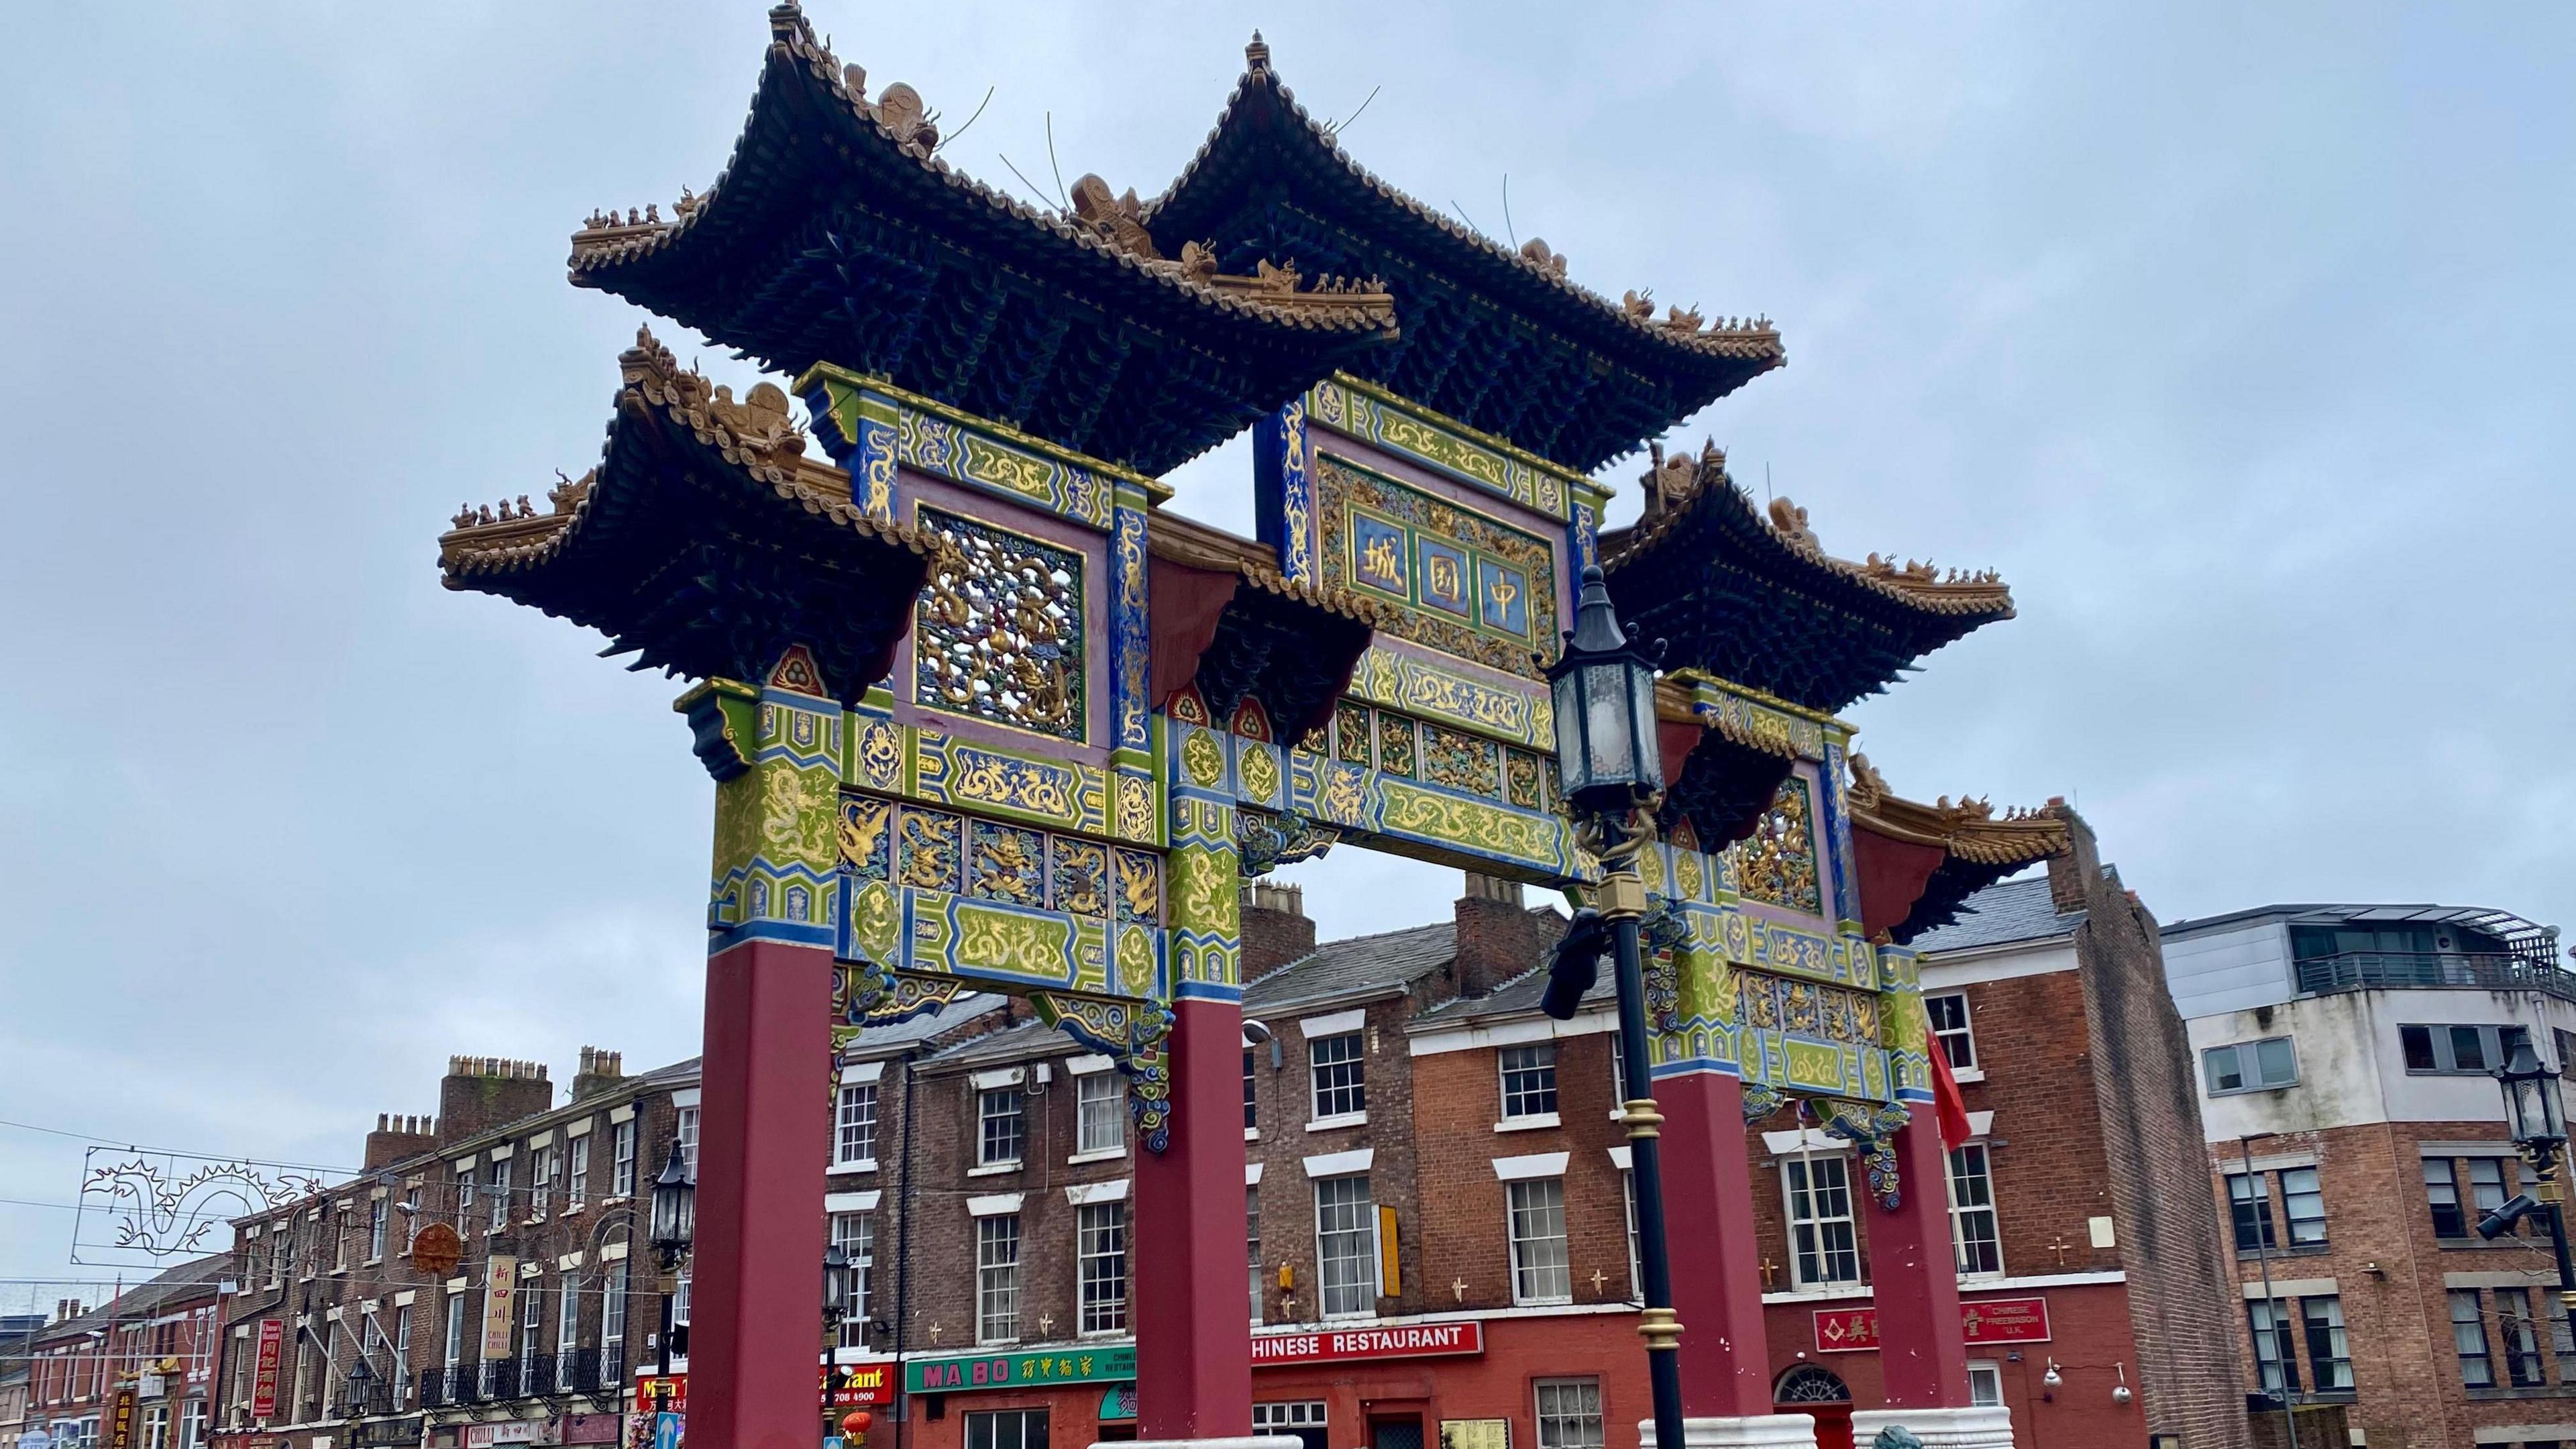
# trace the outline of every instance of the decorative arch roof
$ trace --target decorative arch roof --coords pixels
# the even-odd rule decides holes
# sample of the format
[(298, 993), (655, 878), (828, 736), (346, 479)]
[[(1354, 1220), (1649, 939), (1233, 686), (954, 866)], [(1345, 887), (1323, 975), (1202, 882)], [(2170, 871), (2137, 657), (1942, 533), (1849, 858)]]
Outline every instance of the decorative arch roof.
[(1766, 318), (1705, 319), (1677, 305), (1657, 320), (1652, 303), (1635, 291), (1618, 303), (1567, 279), (1568, 260), (1535, 238), (1513, 251), (1388, 185), (1347, 156), (1334, 133), (1297, 103), (1257, 33), (1246, 52), (1248, 65), (1209, 136), (1174, 184), (1142, 209), (1141, 220), (1164, 251), (1205, 242), (1230, 272), (1266, 262), (1383, 279), (1402, 315), (1403, 339), (1350, 365), (1354, 373), (1449, 417), (1582, 472), (1618, 457), (1786, 359), (1779, 334)]
[(1335, 369), (1398, 334), (1390, 300), (1360, 284), (1282, 275), (1225, 277), (1205, 258), (1118, 246), (1110, 218), (1039, 211), (957, 172), (937, 154), (938, 126), (912, 88), (897, 83), (870, 101), (865, 72), (833, 58), (793, 3), (770, 11), (771, 40), (744, 130), (723, 173), (704, 195), (684, 195), (668, 220), (659, 211), (596, 214), (572, 237), (571, 281), (627, 298), (791, 375), (828, 360), (1101, 459), (1157, 475), (1245, 428)]
[(1607, 584), (1621, 616), (1645, 637), (1669, 640), (1672, 661), (1828, 714), (1883, 689), (1921, 656), (1988, 623), (2014, 617), (2010, 590), (1993, 573), (1942, 573), (1920, 563), (1897, 564), (1874, 554), (1860, 564), (1826, 554), (1797, 505), (1775, 498), (1766, 518), (1727, 473), (1723, 453), (1711, 446), (1699, 456), (1659, 456), (1645, 478), (1646, 510), (1636, 527), (1602, 534), (1601, 549)]
[(1848, 798), (1861, 890), (1864, 931), (1874, 938), (1883, 931), (1899, 945), (1955, 919), (1969, 896), (2006, 876), (2069, 850), (2071, 838), (2063, 800), (2053, 799), (2040, 808), (2007, 809), (2000, 817), (1984, 799), (1941, 797), (1929, 805), (1895, 796), (1863, 754), (1848, 757), (1851, 779)]
[(872, 519), (850, 502), (848, 474), (804, 456), (806, 439), (792, 427), (783, 392), (764, 382), (741, 401), (689, 370), (645, 331), (620, 358), (621, 381), (600, 464), (550, 491), (551, 511), (538, 514), (523, 494), (514, 505), (462, 510), (439, 542), (445, 586), (500, 595), (610, 635), (608, 654), (635, 653), (631, 667), (701, 678), (757, 679), (793, 643), (811, 647), (828, 687), (849, 703), (886, 673), (936, 546), (907, 525)]

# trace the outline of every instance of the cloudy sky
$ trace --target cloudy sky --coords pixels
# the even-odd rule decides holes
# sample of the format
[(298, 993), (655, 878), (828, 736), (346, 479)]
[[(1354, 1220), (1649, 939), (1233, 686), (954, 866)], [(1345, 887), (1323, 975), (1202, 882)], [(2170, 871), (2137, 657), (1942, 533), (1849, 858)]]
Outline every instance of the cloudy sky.
[[(1320, 116), (1351, 117), (1349, 149), (1392, 182), (1493, 232), (1545, 237), (1589, 286), (1779, 320), (1792, 361), (1675, 435), (1726, 445), (1739, 478), (1803, 503), (1827, 547), (2002, 569), (2023, 616), (1939, 653), (1923, 675), (1852, 715), (1900, 791), (2078, 801), (2127, 879), (2166, 920), (2293, 898), (2444, 900), (2576, 921), (2567, 469), (2576, 302), (2576, 22), (2558, 6), (2402, 14), (2370, 6), (1769, 5), (1021, 7), (815, 2), (841, 56), (918, 87), (954, 128), (993, 94), (949, 159), (1005, 187), (1059, 165), (1153, 193), (1200, 143), (1261, 25), (1286, 79)], [(13, 923), (0, 963), (0, 1276), (105, 1276), (64, 1262), (86, 1139), (348, 1164), (376, 1111), (428, 1111), (448, 1052), (536, 1056), (563, 1082), (584, 1042), (644, 1066), (695, 1051), (709, 787), (668, 704), (679, 686), (593, 659), (601, 641), (525, 609), (440, 590), (432, 542), (459, 501), (535, 492), (594, 459), (634, 310), (563, 283), (564, 238), (585, 214), (704, 188), (735, 137), (767, 32), (754, 4), (137, 5), (24, 13), (0, 53), (0, 377), (10, 404), (0, 565), (0, 899)], [(1361, 856), (1300, 872), (1328, 934), (1406, 924), (1455, 894), (1455, 875)], [(1180, 476), (1180, 510), (1249, 531), (1248, 467), (1231, 447)], [(0, 1282), (0, 1309), (76, 1290)]]

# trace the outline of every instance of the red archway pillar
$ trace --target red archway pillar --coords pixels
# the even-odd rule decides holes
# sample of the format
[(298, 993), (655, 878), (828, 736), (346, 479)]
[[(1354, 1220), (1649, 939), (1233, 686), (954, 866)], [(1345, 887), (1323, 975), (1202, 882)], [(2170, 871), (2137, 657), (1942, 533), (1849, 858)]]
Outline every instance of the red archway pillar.
[[(1654, 1099), (1663, 1118), (1659, 1134), (1667, 1218), (1679, 1226), (1668, 1237), (1673, 1306), (1682, 1327), (1679, 1357), (1686, 1449), (1814, 1449), (1814, 1420), (1802, 1413), (1781, 1413), (1773, 1403), (1758, 1270), (1750, 1162), (1745, 1145), (1741, 1080), (1732, 1074), (1702, 1069), (1656, 1078)], [(1655, 1449), (1654, 1425), (1650, 1419), (1640, 1425), (1641, 1443)]]
[(1947, 1158), (1932, 1105), (1913, 1104), (1910, 1124), (1898, 1131), (1894, 1146), (1898, 1155), (1900, 1207), (1889, 1212), (1870, 1194), (1866, 1220), (1874, 1300), (1878, 1318), (1884, 1408), (1853, 1413), (1855, 1442), (1866, 1442), (1884, 1428), (1901, 1425), (1941, 1449), (2013, 1449), (2008, 1408), (1971, 1406), (1955, 1257), (1948, 1212)]
[(700, 1449), (811, 1449), (816, 1433), (815, 1378), (821, 1331), (821, 1265), (826, 1246), (822, 1207), (829, 1128), (826, 1088), (830, 1055), (831, 951), (755, 938), (714, 952), (708, 965), (700, 1110), (696, 1239), (692, 1265), (689, 1440)]
[(1250, 1328), (1244, 1288), (1247, 1269), (1243, 1140), (1238, 1117), (1229, 1109), (1241, 1092), (1241, 1010), (1233, 999), (1178, 1000), (1169, 1056), (1174, 1108), (1165, 1152), (1138, 1151), (1134, 1170), (1133, 1295), (1130, 1312), (1137, 1339), (1137, 1395), (1140, 1437), (1150, 1441), (1245, 1439), (1252, 1433)]
[(1866, 1218), (1872, 1284), (1880, 1337), (1885, 1404), (1891, 1409), (1964, 1407), (1969, 1405), (1966, 1355), (1948, 1207), (1947, 1160), (1931, 1105), (1915, 1104), (1911, 1123), (1896, 1133), (1900, 1206), (1891, 1212), (1871, 1193)]
[(1691, 1418), (1757, 1416), (1773, 1413), (1760, 1283), (1753, 1248), (1758, 1239), (1742, 1112), (1742, 1083), (1736, 1076), (1710, 1070), (1659, 1078), (1655, 1095), (1662, 1122), (1662, 1164), (1669, 1217), (1690, 1227), (1669, 1236), (1673, 1307), (1684, 1328), (1679, 1357), (1684, 1413)]

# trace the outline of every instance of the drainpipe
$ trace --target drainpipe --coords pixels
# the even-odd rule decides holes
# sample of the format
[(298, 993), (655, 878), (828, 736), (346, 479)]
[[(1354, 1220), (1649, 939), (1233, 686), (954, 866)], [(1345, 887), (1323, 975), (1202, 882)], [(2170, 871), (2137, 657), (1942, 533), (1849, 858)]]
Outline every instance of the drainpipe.
[[(2288, 1449), (2299, 1449), (2294, 1409), (2295, 1391), (2289, 1386), (2296, 1369), (2292, 1351), (2282, 1346), (2282, 1332), (2285, 1326), (2281, 1321), (2279, 1301), (2274, 1295), (2269, 1259), (2268, 1234), (2258, 1230), (2256, 1241), (2267, 1315), (2276, 1350), (2281, 1356), (2282, 1384), (2282, 1416)], [(2240, 1157), (2250, 1190), (2261, 1190), (2261, 1185), (2254, 1175), (2249, 1143), (2257, 1137), (2274, 1137), (2277, 1133), (2240, 1134)], [(2263, 1196), (2264, 1217), (2257, 1222), (2268, 1223), (2269, 1196), (2267, 1190)], [(2258, 1383), (2260, 1357), (2258, 1352)]]

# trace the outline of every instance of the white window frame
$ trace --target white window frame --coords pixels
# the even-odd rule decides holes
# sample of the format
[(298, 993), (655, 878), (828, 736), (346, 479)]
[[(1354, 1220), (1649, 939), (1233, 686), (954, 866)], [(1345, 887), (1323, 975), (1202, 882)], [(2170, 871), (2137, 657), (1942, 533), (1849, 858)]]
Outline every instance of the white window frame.
[[(1075, 1162), (1115, 1159), (1126, 1155), (1126, 1126), (1128, 1115), (1128, 1093), (1125, 1075), (1114, 1070), (1083, 1073), (1075, 1076), (1076, 1118), (1076, 1150), (1071, 1160)], [(1106, 1113), (1106, 1133), (1097, 1130), (1102, 1124), (1095, 1121), (1095, 1113)]]
[(488, 1230), (496, 1232), (508, 1227), (509, 1201), (511, 1191), (512, 1159), (504, 1157), (491, 1163), (488, 1185), (489, 1198)]
[(374, 1265), (382, 1262), (385, 1252), (390, 1204), (385, 1196), (378, 1194), (370, 1198), (367, 1265)]
[(874, 1171), (877, 1166), (875, 1151), (879, 1101), (877, 1082), (845, 1080), (839, 1084), (835, 1102), (834, 1169), (848, 1171)]
[(1600, 1378), (1593, 1376), (1561, 1376), (1536, 1379), (1532, 1384), (1534, 1419), (1538, 1449), (1601, 1449), (1605, 1442), (1606, 1423)]
[(1128, 1329), (1131, 1294), (1127, 1205), (1123, 1200), (1081, 1204), (1077, 1210), (1078, 1332), (1084, 1336), (1123, 1335)]
[(1262, 1260), (1260, 1192), (1257, 1182), (1246, 1184), (1246, 1242), (1249, 1273), (1249, 1321), (1255, 1325), (1262, 1324), (1265, 1315), (1264, 1272)]
[(1021, 1335), (1022, 1224), (1018, 1213), (1000, 1213), (976, 1217), (976, 1343), (983, 1345), (1017, 1344)]
[(863, 1348), (867, 1345), (868, 1302), (872, 1285), (875, 1227), (873, 1210), (834, 1212), (830, 1226), (830, 1242), (843, 1251), (848, 1263), (844, 1278), (845, 1315), (842, 1322), (839, 1343), (842, 1348)]
[(612, 1198), (632, 1197), (636, 1186), (638, 1125), (633, 1119), (612, 1124)]
[(629, 1303), (625, 1271), (604, 1268), (602, 1285), (603, 1307), (601, 1328), (602, 1378), (607, 1378), (612, 1352), (619, 1361), (613, 1366), (622, 1372)]
[(1633, 1170), (1622, 1168), (1621, 1173), (1626, 1224), (1626, 1240), (1629, 1277), (1629, 1300), (1642, 1302), (1642, 1262), (1635, 1179)]
[[(1857, 1208), (1851, 1184), (1851, 1162), (1847, 1153), (1802, 1153), (1783, 1158), (1781, 1178), (1794, 1284), (1800, 1288), (1855, 1287), (1863, 1282), (1857, 1243)], [(1806, 1194), (1811, 1208), (1819, 1206), (1815, 1185), (1829, 1171), (1840, 1195), (1841, 1212), (1802, 1216), (1798, 1209), (1801, 1181), (1809, 1185)], [(1836, 1258), (1848, 1259), (1853, 1270), (1849, 1277), (1833, 1276), (1829, 1270)], [(1813, 1232), (1814, 1249), (1800, 1250), (1801, 1227)], [(1824, 1275), (1811, 1277), (1805, 1262), (1812, 1254)]]
[[(1365, 1027), (1355, 1025), (1350, 1028), (1308, 1038), (1309, 1076), (1309, 1129), (1363, 1125), (1367, 1122), (1366, 1043)], [(1328, 1069), (1338, 1073), (1347, 1068), (1349, 1079), (1327, 1086), (1323, 1076)], [(1330, 1063), (1321, 1059), (1329, 1047), (1335, 1057)], [(1340, 1054), (1347, 1042), (1349, 1055)]]
[[(1989, 1143), (1980, 1137), (1945, 1152), (1945, 1179), (1957, 1277), (1963, 1280), (1991, 1279), (2006, 1276), (2001, 1249), (1999, 1210), (1996, 1201)], [(1983, 1220), (1985, 1242), (1993, 1256), (1993, 1268), (1972, 1268), (1968, 1262), (1969, 1233), (1978, 1218)], [(1967, 1179), (1983, 1185), (1983, 1203), (1962, 1204), (1960, 1190), (1962, 1184), (1961, 1161), (1972, 1157), (1977, 1168)]]
[(591, 1135), (586, 1133), (571, 1140), (568, 1148), (569, 1162), (566, 1180), (567, 1210), (587, 1204)]
[(684, 1169), (693, 1182), (696, 1178), (701, 1119), (699, 1106), (692, 1103), (677, 1107), (675, 1113), (675, 1137), (680, 1145)]
[[(1513, 1303), (1524, 1306), (1566, 1304), (1573, 1302), (1573, 1281), (1565, 1209), (1564, 1179), (1560, 1176), (1522, 1178), (1505, 1182), (1507, 1240)], [(1562, 1275), (1562, 1291), (1556, 1291), (1555, 1275)], [(1544, 1231), (1552, 1214), (1554, 1234)]]
[[(1560, 1125), (1559, 1054), (1554, 1040), (1500, 1046), (1496, 1052), (1500, 1117), (1497, 1130), (1519, 1127), (1547, 1127)], [(1543, 1086), (1534, 1080), (1515, 1089), (1515, 1075), (1531, 1079), (1543, 1078)]]
[(569, 1360), (578, 1350), (578, 1331), (580, 1315), (579, 1271), (575, 1269), (563, 1270), (558, 1291), (558, 1319), (556, 1339), (556, 1349), (559, 1365), (559, 1376), (566, 1372)]
[[(1039, 1406), (986, 1410), (971, 1410), (966, 1413), (961, 1435), (962, 1449), (1028, 1449), (1027, 1430), (1032, 1420), (1046, 1425), (1052, 1443), (1051, 1423), (1048, 1408)], [(1000, 1431), (1005, 1422), (1012, 1426), (1013, 1432), (1006, 1440)]]
[(465, 1322), (466, 1296), (461, 1293), (451, 1293), (447, 1296), (443, 1332), (443, 1367), (452, 1371), (462, 1362), (465, 1339)]
[[(1379, 1273), (1380, 1253), (1377, 1207), (1367, 1172), (1316, 1177), (1312, 1181), (1317, 1271), (1315, 1305), (1318, 1316), (1323, 1319), (1373, 1316), (1382, 1284)], [(1348, 1257), (1336, 1258), (1328, 1246), (1328, 1239), (1345, 1239), (1365, 1238), (1365, 1249), (1358, 1260), (1363, 1271), (1357, 1279), (1340, 1285), (1343, 1293), (1365, 1289), (1359, 1307), (1332, 1308), (1333, 1285), (1329, 1269), (1335, 1261), (1350, 1262)], [(1358, 1185), (1363, 1219), (1360, 1228), (1326, 1228), (1327, 1192), (1340, 1197), (1354, 1182)], [(1347, 1201), (1330, 1204), (1337, 1209), (1348, 1209)]]
[(1967, 1364), (1971, 1405), (1977, 1407), (1998, 1407), (2004, 1404), (2001, 1366), (1999, 1362), (1988, 1360), (1972, 1360)]
[[(1964, 989), (1924, 994), (1927, 1033), (1943, 1046), (1954, 1075), (1974, 1071), (1982, 1079), (1982, 1070), (1976, 1048), (1973, 1025), (1973, 1016), (1967, 994)], [(1957, 1002), (1958, 1023), (1954, 1028), (1940, 1025), (1934, 1010), (1935, 1002)], [(1967, 1059), (1964, 1063), (1947, 1049), (1954, 1040), (1964, 1046)]]
[[(976, 1136), (976, 1172), (998, 1172), (1016, 1170), (1024, 1165), (1028, 1148), (1029, 1131), (1025, 1099), (1016, 1085), (977, 1087)], [(1018, 1150), (1008, 1157), (994, 1156), (994, 1123), (1005, 1118), (1017, 1119), (1012, 1135)], [(994, 1110), (998, 1100), (1003, 1110)]]

